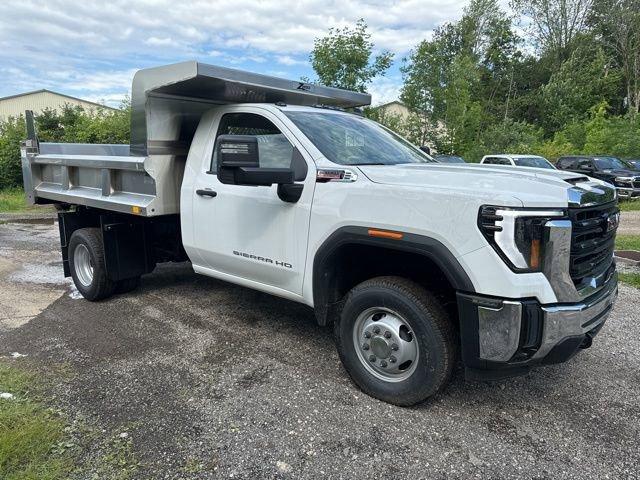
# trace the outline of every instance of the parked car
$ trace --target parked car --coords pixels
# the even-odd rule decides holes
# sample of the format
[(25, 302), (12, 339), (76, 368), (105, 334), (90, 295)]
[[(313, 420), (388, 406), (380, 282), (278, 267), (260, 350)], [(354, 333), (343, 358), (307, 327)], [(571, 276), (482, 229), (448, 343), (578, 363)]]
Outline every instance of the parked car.
[(436, 154), (437, 155), (433, 155), (433, 157), (437, 162), (444, 163), (466, 163), (466, 162), (462, 157), (454, 155)]
[(625, 162), (629, 164), (635, 170), (640, 170), (640, 159), (634, 158), (632, 159), (625, 159)]
[[(496, 175), (481, 166), (461, 165), (452, 171), (386, 128), (346, 109), (370, 104), (370, 95), (193, 62), (187, 62), (137, 71), (132, 82), (131, 145), (93, 145), (38, 142), (32, 112), (27, 114), (27, 138), (21, 149), (25, 191), (30, 203), (57, 204), (62, 266), (86, 300), (96, 301), (136, 289), (142, 276), (162, 262), (189, 260), (195, 272), (289, 299), (313, 307), (319, 325), (332, 327), (340, 359), (351, 378), (365, 393), (397, 405), (412, 405), (435, 395), (448, 383), (460, 353), (468, 378), (491, 379), (525, 373), (535, 366), (563, 362), (591, 344), (594, 336), (601, 330), (616, 298), (617, 280), (613, 251), (619, 215), (614, 187), (602, 181), (551, 169), (541, 180), (539, 172), (521, 169)], [(273, 343), (278, 356), (287, 357), (288, 345)], [(223, 344), (226, 332), (221, 331), (218, 344)], [(175, 305), (189, 315), (189, 306)]]
[(559, 158), (556, 164), (557, 168), (582, 174), (605, 181), (615, 186), (619, 196), (622, 197), (631, 198), (640, 196), (640, 173), (629, 164), (613, 156), (601, 155), (592, 156), (584, 155), (577, 156), (564, 156)]
[(541, 156), (530, 155), (497, 154), (499, 155), (487, 155), (482, 158), (480, 164), (489, 165), (503, 165), (524, 167), (528, 167), (548, 169), (555, 169), (555, 166), (545, 158)]

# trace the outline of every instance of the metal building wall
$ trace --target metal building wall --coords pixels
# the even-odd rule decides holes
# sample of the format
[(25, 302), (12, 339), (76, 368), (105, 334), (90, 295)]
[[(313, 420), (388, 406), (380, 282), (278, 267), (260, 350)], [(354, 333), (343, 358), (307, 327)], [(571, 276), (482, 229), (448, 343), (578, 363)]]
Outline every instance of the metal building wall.
[(65, 104), (78, 105), (82, 106), (86, 110), (95, 110), (100, 107), (93, 103), (46, 91), (0, 99), (0, 120), (4, 120), (11, 116), (16, 117), (21, 114), (24, 115), (25, 110), (33, 110), (36, 114), (43, 111), (45, 108), (56, 109), (62, 108)]

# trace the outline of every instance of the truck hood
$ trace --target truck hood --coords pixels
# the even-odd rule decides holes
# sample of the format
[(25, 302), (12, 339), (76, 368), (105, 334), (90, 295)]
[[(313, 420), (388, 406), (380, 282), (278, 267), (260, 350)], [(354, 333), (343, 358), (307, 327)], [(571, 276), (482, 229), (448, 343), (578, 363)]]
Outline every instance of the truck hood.
[(499, 201), (505, 201), (510, 197), (518, 201), (524, 206), (563, 207), (568, 205), (569, 190), (577, 188), (592, 191), (601, 185), (608, 185), (601, 181), (571, 172), (557, 170), (523, 167), (503, 166), (491, 167), (484, 165), (434, 164), (408, 164), (384, 166), (359, 166), (360, 171), (374, 183), (441, 190), (446, 194), (458, 194), (484, 196), (489, 196)]
[(640, 171), (636, 170), (626, 169), (617, 169), (613, 170), (607, 169), (608, 170), (604, 170), (601, 172), (612, 176), (613, 177), (617, 176), (624, 177), (633, 177), (640, 176)]

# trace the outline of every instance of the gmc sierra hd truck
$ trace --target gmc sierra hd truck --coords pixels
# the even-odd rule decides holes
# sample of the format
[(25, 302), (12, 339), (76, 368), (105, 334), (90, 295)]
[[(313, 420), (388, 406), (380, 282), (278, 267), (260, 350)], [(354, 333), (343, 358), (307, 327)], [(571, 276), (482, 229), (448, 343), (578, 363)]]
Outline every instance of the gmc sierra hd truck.
[(570, 172), (514, 167), (441, 164), (390, 130), (358, 114), (355, 108), (370, 104), (369, 95), (192, 62), (139, 70), (132, 83), (131, 145), (39, 144), (30, 112), (22, 156), (25, 189), (30, 202), (57, 204), (64, 272), (88, 301), (96, 301), (137, 288), (141, 276), (152, 271), (159, 262), (189, 260), (196, 272), (313, 306), (319, 325), (333, 325), (339, 356), (352, 380), (367, 394), (397, 405), (413, 405), (434, 395), (446, 385), (459, 358), (464, 364), (468, 378), (489, 379), (525, 373), (535, 366), (565, 361), (590, 344), (604, 324), (618, 292), (613, 250), (619, 214), (615, 189), (604, 182)]

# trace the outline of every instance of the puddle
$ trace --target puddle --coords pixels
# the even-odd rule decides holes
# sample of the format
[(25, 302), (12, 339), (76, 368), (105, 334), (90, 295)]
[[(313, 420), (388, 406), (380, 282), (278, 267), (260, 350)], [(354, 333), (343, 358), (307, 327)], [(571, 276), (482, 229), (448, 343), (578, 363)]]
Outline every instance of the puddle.
[(8, 276), (8, 280), (19, 283), (28, 283), (44, 285), (69, 285), (69, 279), (65, 278), (60, 262), (55, 261), (45, 264), (25, 264)]
[(75, 300), (82, 299), (84, 299), (83, 298), (82, 294), (78, 291), (74, 283), (72, 281), (71, 283), (68, 295), (69, 297), (70, 298)]

